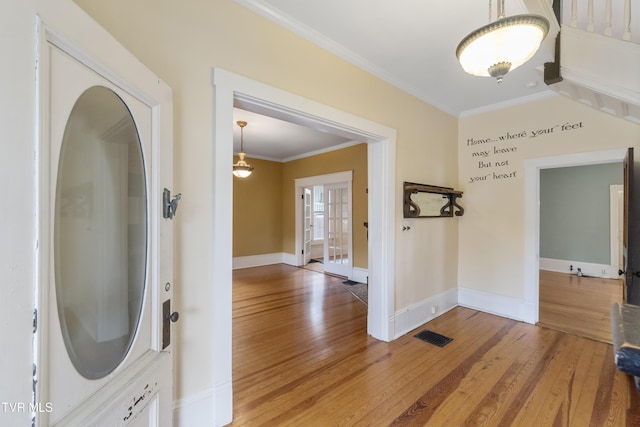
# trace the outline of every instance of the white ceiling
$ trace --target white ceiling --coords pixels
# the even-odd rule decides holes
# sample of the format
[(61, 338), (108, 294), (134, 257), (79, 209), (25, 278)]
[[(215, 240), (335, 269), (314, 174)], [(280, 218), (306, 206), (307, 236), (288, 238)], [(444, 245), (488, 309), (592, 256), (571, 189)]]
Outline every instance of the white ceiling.
[(238, 153), (240, 149), (240, 127), (235, 123), (240, 120), (248, 122), (244, 129), (244, 149), (247, 154), (247, 162), (251, 164), (249, 157), (275, 161), (284, 162), (341, 148), (359, 143), (342, 137), (248, 111), (234, 107), (234, 153)]
[[(312, 1), (290, 0), (236, 0), (237, 2), (326, 49), (395, 86), (456, 117), (537, 97), (550, 91), (543, 82), (540, 70), (544, 63), (553, 59), (551, 50), (543, 46), (529, 62), (507, 74), (500, 85), (491, 77), (477, 77), (466, 74), (459, 65), (455, 53), (457, 45), (465, 35), (495, 19), (495, 0), (491, 1), (493, 17), (489, 17), (489, 0), (396, 0), (334, 0)], [(245, 151), (256, 156), (280, 160), (298, 156), (307, 148), (312, 151), (332, 145), (344, 143), (344, 139), (293, 125), (278, 120), (274, 122), (255, 116), (246, 119), (249, 124), (245, 129)], [(521, 0), (505, 0), (506, 16), (528, 13)], [(274, 141), (288, 141), (271, 149), (266, 146)], [(234, 152), (239, 151), (239, 131), (236, 142), (234, 138)], [(267, 141), (258, 140), (263, 136), (267, 139), (267, 128), (270, 134)], [(293, 132), (290, 140), (287, 132)]]

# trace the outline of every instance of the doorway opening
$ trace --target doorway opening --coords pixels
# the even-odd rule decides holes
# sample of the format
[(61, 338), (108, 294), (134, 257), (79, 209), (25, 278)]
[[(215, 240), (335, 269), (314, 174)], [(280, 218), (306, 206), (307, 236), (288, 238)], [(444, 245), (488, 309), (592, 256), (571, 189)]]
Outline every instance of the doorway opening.
[(605, 151), (582, 153), (525, 160), (525, 298), (526, 312), (523, 320), (533, 324), (538, 323), (539, 319), (540, 295), (540, 171), (544, 169), (623, 162), (627, 149), (615, 149)]
[(303, 189), (304, 194), (303, 211), (303, 241), (302, 239), (304, 260), (303, 261), (304, 266), (318, 272), (324, 272), (324, 248), (326, 240), (324, 234), (325, 226), (324, 221), (326, 216), (324, 202), (324, 185), (315, 185), (311, 186), (305, 186)]
[[(296, 210), (295, 229), (296, 252), (298, 256), (298, 266), (306, 266), (313, 260), (315, 264), (320, 264), (324, 273), (340, 276), (350, 279), (354, 279), (353, 250), (353, 209), (352, 196), (353, 170), (335, 173), (295, 179), (295, 199), (300, 202)], [(318, 271), (318, 266), (314, 266), (314, 270)]]
[(321, 130), (333, 132), (368, 144), (368, 180), (369, 239), (368, 243), (369, 295), (367, 325), (367, 333), (378, 340), (389, 341), (395, 338), (394, 315), (395, 240), (396, 192), (395, 166), (396, 154), (396, 130), (227, 71), (217, 68), (212, 70), (214, 113), (213, 122), (213, 165), (212, 176), (214, 201), (212, 211), (212, 254), (210, 267), (212, 288), (211, 297), (212, 322), (215, 326), (212, 333), (212, 347), (224, 350), (216, 352), (213, 369), (216, 400), (216, 420), (223, 424), (232, 419), (233, 394), (232, 387), (232, 206), (233, 177), (231, 160), (233, 155), (233, 108), (236, 107)]

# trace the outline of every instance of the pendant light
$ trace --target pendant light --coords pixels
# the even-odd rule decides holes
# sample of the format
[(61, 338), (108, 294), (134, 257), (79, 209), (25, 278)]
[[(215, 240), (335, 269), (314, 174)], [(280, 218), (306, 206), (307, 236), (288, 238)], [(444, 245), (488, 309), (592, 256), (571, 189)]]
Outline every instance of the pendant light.
[(490, 76), (496, 78), (498, 83), (502, 82), (503, 78), (507, 73), (528, 61), (536, 52), (549, 30), (549, 21), (542, 16), (526, 14), (504, 17), (504, 0), (498, 0), (497, 20), (470, 33), (459, 44), (456, 50), (456, 55), (462, 67), (467, 73), (477, 76)]
[(252, 172), (254, 168), (247, 164), (245, 160), (245, 155), (243, 148), (243, 130), (247, 123), (246, 121), (237, 121), (237, 125), (241, 128), (241, 146), (239, 154), (238, 153), (239, 158), (238, 162), (233, 165), (233, 174), (237, 177), (241, 178), (245, 178), (249, 176)]

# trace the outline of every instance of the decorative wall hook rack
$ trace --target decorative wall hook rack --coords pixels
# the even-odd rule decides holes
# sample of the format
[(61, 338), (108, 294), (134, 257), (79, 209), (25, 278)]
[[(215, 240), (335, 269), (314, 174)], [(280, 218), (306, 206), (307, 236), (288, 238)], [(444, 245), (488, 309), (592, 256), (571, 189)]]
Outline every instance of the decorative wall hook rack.
[(175, 215), (178, 207), (178, 203), (181, 198), (181, 193), (176, 194), (171, 200), (171, 191), (165, 188), (163, 192), (163, 217), (171, 220)]
[(464, 208), (457, 203), (457, 199), (461, 198), (463, 193), (452, 188), (427, 185), (408, 182), (404, 182), (404, 194), (403, 213), (405, 218), (453, 217), (454, 216), (462, 216), (464, 213)]

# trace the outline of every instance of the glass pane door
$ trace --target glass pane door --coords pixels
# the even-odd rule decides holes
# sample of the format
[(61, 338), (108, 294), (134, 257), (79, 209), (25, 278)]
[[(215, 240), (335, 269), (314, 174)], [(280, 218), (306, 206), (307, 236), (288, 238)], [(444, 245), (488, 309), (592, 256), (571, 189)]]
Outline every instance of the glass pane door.
[(325, 185), (324, 189), (325, 205), (325, 238), (324, 253), (325, 272), (336, 274), (348, 277), (351, 276), (351, 267), (352, 263), (351, 256), (351, 198), (350, 189), (348, 183), (340, 183), (336, 184)]

